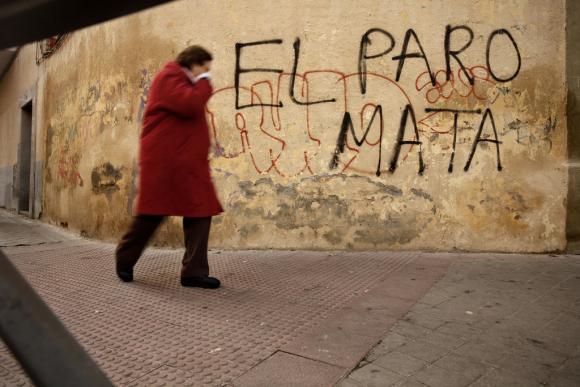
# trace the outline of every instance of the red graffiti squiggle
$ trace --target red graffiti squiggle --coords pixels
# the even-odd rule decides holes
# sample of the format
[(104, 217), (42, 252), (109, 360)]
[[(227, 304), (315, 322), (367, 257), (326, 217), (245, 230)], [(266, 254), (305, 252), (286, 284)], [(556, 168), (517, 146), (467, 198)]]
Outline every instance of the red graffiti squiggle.
[(78, 186), (82, 187), (84, 185), (84, 181), (81, 176), (78, 170), (78, 165), (81, 158), (80, 154), (75, 153), (70, 156), (68, 146), (64, 147), (66, 148), (61, 149), (58, 161), (58, 176), (64, 180), (65, 182), (74, 187)]
[[(276, 163), (280, 157), (281, 153), (275, 157), (271, 156), (271, 163), (268, 168), (264, 169), (259, 167), (252, 150), (252, 146), (249, 135), (245, 117), (241, 112), (236, 112), (236, 126), (240, 134), (240, 140), (242, 147), (241, 151), (232, 153), (226, 152), (223, 148), (219, 141), (218, 134), (218, 127), (216, 114), (206, 107), (206, 112), (209, 117), (209, 121), (213, 134), (218, 152), (223, 158), (237, 158), (240, 154), (248, 152), (252, 160), (254, 167), (258, 173), (267, 173), (276, 169)], [(287, 144), (283, 140), (271, 134), (264, 128), (265, 120), (265, 115), (264, 108), (260, 106), (260, 117), (259, 130), (269, 138), (279, 143), (283, 150)], [(250, 92), (252, 100), (256, 98), (258, 103), (262, 103), (261, 97), (252, 88), (240, 87), (240, 89)], [(223, 88), (214, 91), (213, 96), (228, 91), (232, 91), (236, 88), (232, 86)]]
[(416, 91), (425, 91), (425, 98), (428, 103), (432, 104), (450, 99), (454, 97), (467, 98), (472, 96), (481, 101), (488, 101), (488, 97), (477, 93), (476, 86), (478, 81), (495, 85), (496, 83), (493, 79), (488, 69), (484, 66), (476, 66), (466, 69), (467, 73), (474, 81), (473, 86), (469, 81), (465, 73), (462, 69), (458, 69), (456, 73), (451, 73), (447, 81), (446, 70), (440, 70), (435, 73), (435, 78), (436, 84), (433, 86), (428, 72), (426, 71), (420, 74), (417, 78), (415, 84)]
[[(253, 150), (246, 118), (247, 112), (242, 110), (236, 113), (236, 126), (240, 133), (241, 150), (236, 152), (228, 152), (222, 148), (219, 139), (219, 124), (215, 112), (207, 108), (210, 126), (212, 130), (216, 144), (220, 148), (218, 153), (225, 158), (236, 158), (242, 153), (249, 153), (256, 171), (261, 174), (273, 172), (283, 177), (289, 177), (279, 167), (281, 157), (288, 147), (287, 141), (280, 137), (285, 128), (279, 105), (281, 97), (285, 92), (282, 86), (284, 79), (293, 75), (289, 73), (280, 73), (276, 80), (276, 87), (270, 80), (262, 80), (254, 83), (249, 87), (239, 88), (250, 93), (250, 100), (251, 104), (262, 103), (275, 106), (261, 106), (252, 109), (254, 115), (257, 110), (259, 117), (259, 131), (279, 145), (267, 149), (270, 161), (268, 168), (261, 168), (256, 161), (255, 152), (263, 152), (265, 149)], [(302, 74), (296, 74), (296, 78), (302, 82), (299, 92), (299, 97), (306, 103), (311, 101), (310, 77), (322, 74), (334, 76), (334, 82), (342, 87), (341, 97), (342, 101), (337, 101), (339, 111), (341, 115), (350, 109), (348, 97), (349, 93), (348, 80), (357, 81), (360, 73), (345, 73), (330, 69), (321, 69), (306, 72)], [(307, 139), (315, 145), (316, 150), (303, 150), (303, 164), (291, 175), (299, 175), (304, 173), (315, 174), (313, 169), (312, 162), (318, 155), (318, 150), (322, 144), (322, 140), (314, 133), (312, 125), (312, 114), (317, 105), (305, 105)], [(375, 172), (353, 166), (361, 151), (360, 147), (353, 144), (351, 139), (347, 139), (345, 146), (352, 154), (341, 162), (343, 171), (349, 170), (364, 174), (370, 174)], [(392, 79), (381, 74), (367, 72), (367, 76), (385, 82), (400, 94), (406, 103), (411, 104), (410, 99), (405, 90)], [(364, 124), (364, 115), (368, 109), (376, 107), (379, 102), (368, 102), (358, 112), (361, 131)], [(378, 130), (377, 140), (366, 138), (365, 145), (371, 148), (380, 147), (380, 135), (385, 129), (381, 126)], [(214, 97), (222, 93), (235, 91), (234, 87), (230, 86), (214, 91)], [(265, 97), (257, 92), (258, 88), (266, 89)], [(272, 128), (273, 132), (268, 131), (267, 126)]]
[[(331, 77), (325, 79), (337, 85), (341, 90), (332, 94), (340, 97), (332, 104), (299, 106), (284, 98), (284, 110), (289, 102), (295, 108), (303, 108), (305, 116), (305, 128), (298, 124), (299, 116), (293, 115), (292, 126), (287, 124), (279, 106), (283, 97), (287, 98), (287, 90), (284, 86), (292, 73), (279, 73), (276, 78), (259, 80), (248, 87), (240, 87), (239, 90), (248, 93), (251, 104), (262, 104), (266, 105), (235, 111), (235, 126), (239, 132), (240, 150), (226, 150), (220, 142), (220, 132), (230, 127), (218, 119), (218, 112), (209, 107), (206, 109), (219, 155), (225, 158), (235, 158), (242, 154), (249, 154), (256, 172), (262, 174), (273, 173), (283, 177), (296, 176), (306, 173), (315, 175), (317, 165), (327, 165), (327, 160), (323, 163), (314, 163), (323, 147), (323, 141), (316, 132), (313, 122), (315, 111), (321, 106), (336, 110), (336, 114), (341, 116), (348, 112), (357, 117), (355, 130), (364, 131), (366, 114), (382, 103), (365, 95), (366, 102), (358, 109), (351, 107), (349, 83), (358, 85), (358, 79), (361, 73), (346, 73), (331, 69), (318, 69), (295, 75), (296, 98), (307, 103), (312, 101), (312, 87), (313, 77), (319, 75)], [(472, 86), (461, 68), (446, 81), (444, 70), (436, 71), (436, 85), (432, 86), (427, 72), (422, 73), (416, 78), (415, 89), (419, 92), (424, 92), (426, 101), (430, 104), (451, 100), (473, 98), (479, 101), (490, 102), (489, 97), (481, 93), (481, 86), (496, 84), (485, 66), (475, 66), (467, 69), (467, 73), (475, 80)], [(377, 130), (377, 137), (367, 137), (362, 148), (353, 143), (353, 139), (347, 136), (345, 143), (345, 154), (340, 162), (341, 170), (371, 175), (376, 174), (376, 168), (366, 167), (358, 167), (356, 161), (360, 154), (382, 146), (381, 141), (385, 134), (385, 125), (380, 125)], [(366, 76), (400, 96), (399, 103), (413, 106), (408, 92), (394, 80), (382, 74), (367, 72)], [(441, 130), (428, 123), (437, 113), (429, 113), (423, 116), (415, 109), (418, 118), (417, 125), (420, 132), (430, 131), (442, 135), (452, 134), (452, 127)], [(236, 87), (230, 86), (215, 91), (211, 99), (233, 97)], [(287, 141), (287, 136), (297, 127), (305, 132), (305, 142), (297, 141)], [(283, 154), (299, 151), (304, 161), (299, 161), (294, 153), (291, 162)], [(404, 162), (414, 149), (414, 145), (409, 145), (401, 156)], [(266, 136), (260, 141), (260, 146), (253, 146), (256, 134)], [(384, 174), (388, 169), (380, 170)], [(304, 149), (296, 148), (304, 145)]]

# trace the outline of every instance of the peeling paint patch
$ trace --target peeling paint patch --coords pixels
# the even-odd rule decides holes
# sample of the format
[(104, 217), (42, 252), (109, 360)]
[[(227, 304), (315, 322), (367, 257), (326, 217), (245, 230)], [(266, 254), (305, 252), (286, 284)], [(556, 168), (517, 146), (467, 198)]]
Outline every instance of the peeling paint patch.
[(327, 241), (334, 245), (338, 245), (342, 243), (343, 242), (345, 237), (345, 233), (341, 232), (338, 230), (331, 230), (331, 231), (324, 233), (323, 236)]
[[(418, 189), (404, 193), (402, 189), (364, 176), (350, 176), (341, 174), (309, 177), (287, 185), (276, 183), (270, 178), (261, 178), (255, 181), (237, 181), (238, 189), (226, 212), (225, 219), (232, 213), (237, 218), (242, 217), (245, 221), (244, 225), (231, 231), (239, 235), (241, 243), (247, 246), (259, 247), (259, 242), (270, 235), (283, 233), (288, 240), (307, 238), (307, 235), (320, 239), (329, 248), (342, 248), (354, 245), (350, 241), (356, 242), (357, 246), (388, 248), (407, 243), (419, 237), (426, 226), (430, 223), (434, 206), (433, 199), (425, 192)], [(350, 194), (352, 187), (357, 187), (357, 195), (354, 199)]]
[(383, 246), (391, 244), (405, 244), (410, 242), (419, 236), (420, 230), (412, 226), (415, 219), (411, 218), (402, 220), (392, 218), (382, 222), (377, 216), (366, 216), (362, 224), (366, 226), (363, 230), (357, 230), (355, 234), (355, 242), (370, 244), (377, 246)]
[(259, 226), (255, 224), (251, 224), (253, 225), (245, 225), (241, 227), (239, 231), (242, 238), (248, 238), (254, 235), (259, 232)]
[(435, 205), (435, 203), (431, 195), (423, 190), (421, 189), (412, 188), (411, 191), (413, 194), (417, 196), (427, 200), (434, 204), (433, 205), (431, 209), (431, 213), (435, 214), (437, 213), (437, 209)]
[(412, 188), (411, 191), (411, 192), (417, 196), (421, 197), (428, 200), (432, 202), (433, 200), (433, 198), (426, 192), (424, 190)]
[(557, 123), (557, 118), (548, 117), (548, 118), (542, 129), (545, 134), (548, 135), (552, 134), (555, 131)]
[(98, 85), (93, 85), (88, 88), (87, 95), (82, 98), (80, 104), (82, 115), (89, 116), (94, 114), (96, 110), (96, 105), (100, 98), (101, 94), (100, 89)]
[(99, 194), (106, 194), (110, 198), (113, 193), (119, 191), (118, 181), (123, 177), (121, 170), (123, 168), (115, 168), (111, 163), (107, 162), (98, 167), (93, 169), (91, 176), (92, 188), (94, 193)]

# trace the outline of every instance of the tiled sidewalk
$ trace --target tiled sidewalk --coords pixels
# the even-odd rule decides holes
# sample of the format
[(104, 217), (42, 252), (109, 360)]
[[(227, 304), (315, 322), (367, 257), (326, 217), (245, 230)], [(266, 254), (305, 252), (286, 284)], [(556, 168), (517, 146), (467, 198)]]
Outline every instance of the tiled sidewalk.
[[(218, 291), (180, 288), (178, 278), (181, 250), (149, 249), (136, 269), (136, 282), (129, 284), (120, 282), (113, 273), (113, 245), (83, 240), (48, 226), (0, 212), (0, 243), (7, 254), (108, 375), (118, 386), (329, 386), (337, 382), (343, 386), (475, 386), (580, 386), (580, 256), (473, 254), (437, 254), (402, 252), (211, 251), (210, 260), (213, 271), (224, 283)], [(9, 353), (0, 343), (0, 386), (31, 385)]]
[[(234, 385), (238, 386), (275, 385), (331, 385), (347, 374), (384, 335), (388, 330), (444, 273), (448, 264), (448, 259), (429, 259), (424, 264), (420, 253), (265, 251), (212, 251), (210, 255), (212, 272), (222, 280), (223, 287), (217, 290), (181, 288), (178, 277), (182, 250), (149, 249), (135, 269), (135, 282), (129, 284), (119, 281), (114, 274), (113, 245), (64, 236), (58, 241), (53, 240), (55, 230), (47, 228), (46, 243), (40, 230), (47, 226), (4, 215), (2, 234), (6, 241), (19, 241), (4, 251), (117, 386), (181, 385), (207, 386)], [(0, 349), (0, 385), (25, 385), (29, 383), (14, 360), (5, 349)], [(31, 245), (26, 245), (27, 228), (36, 230)], [(397, 292), (412, 294), (411, 298), (399, 299)]]
[(457, 256), (443, 280), (436, 284), (389, 333), (340, 386), (404, 386), (408, 387), (511, 386), (533, 387), (537, 386), (580, 387), (580, 256), (571, 256), (470, 254)]

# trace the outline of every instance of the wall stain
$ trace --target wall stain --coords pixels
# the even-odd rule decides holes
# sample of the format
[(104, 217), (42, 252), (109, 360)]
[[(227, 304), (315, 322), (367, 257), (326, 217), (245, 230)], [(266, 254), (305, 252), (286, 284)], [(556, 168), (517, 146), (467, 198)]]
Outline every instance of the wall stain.
[(259, 230), (259, 226), (256, 224), (252, 224), (250, 225), (246, 225), (242, 226), (239, 230), (240, 236), (243, 238), (248, 238), (256, 234)]
[(432, 202), (433, 202), (433, 199), (430, 194), (421, 189), (411, 188), (411, 192), (417, 196), (424, 198)]
[(384, 246), (390, 244), (398, 244), (400, 245), (408, 243), (419, 236), (421, 232), (420, 228), (416, 227), (416, 223), (420, 221), (419, 217), (415, 214), (406, 214), (401, 217), (390, 216), (384, 220), (380, 219), (377, 215), (367, 215), (357, 218), (357, 222), (362, 226), (362, 230), (356, 230), (355, 242), (368, 244), (369, 243), (375, 246)]
[(111, 200), (112, 194), (120, 190), (120, 188), (117, 183), (124, 176), (121, 172), (121, 168), (115, 168), (111, 163), (107, 162), (93, 169), (91, 175), (92, 189), (95, 194), (105, 194)]
[[(434, 202), (430, 195), (420, 189), (410, 190), (406, 196), (402, 189), (364, 176), (350, 176), (339, 174), (304, 178), (298, 182), (286, 185), (278, 184), (270, 178), (261, 178), (255, 181), (241, 181), (237, 183), (238, 190), (233, 201), (229, 203), (226, 213), (236, 214), (236, 218), (245, 220), (243, 226), (237, 228), (241, 237), (241, 243), (248, 244), (247, 238), (257, 240), (266, 233), (292, 233), (298, 237), (307, 233), (319, 237), (331, 248), (344, 247), (353, 240), (357, 246), (378, 247), (386, 248), (390, 246), (408, 243), (420, 235), (424, 227), (432, 221), (428, 215), (434, 210)], [(357, 187), (358, 198), (353, 199), (349, 194), (350, 187)], [(407, 205), (413, 209), (406, 209)]]
[(436, 214), (437, 210), (435, 203), (431, 195), (425, 191), (421, 189), (413, 188), (411, 188), (411, 192), (415, 195), (419, 197), (423, 198), (433, 203), (433, 206), (431, 210), (433, 214)]
[(80, 109), (83, 116), (89, 116), (93, 115), (96, 111), (96, 105), (100, 98), (101, 91), (99, 85), (91, 85), (88, 89), (87, 94), (81, 98), (80, 105)]

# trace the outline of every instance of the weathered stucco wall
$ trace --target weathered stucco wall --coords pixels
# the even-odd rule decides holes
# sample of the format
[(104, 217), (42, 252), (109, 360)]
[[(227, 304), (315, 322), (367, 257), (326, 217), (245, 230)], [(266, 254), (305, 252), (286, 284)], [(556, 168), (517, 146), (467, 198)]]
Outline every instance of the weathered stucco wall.
[(36, 49), (35, 43), (21, 47), (11, 66), (6, 73), (0, 83), (0, 207), (16, 209), (18, 203), (15, 188), (18, 172), (18, 157), (20, 137), (22, 105), (30, 99), (34, 98), (37, 76), (37, 66), (35, 61)]
[[(399, 1), (179, 2), (73, 34), (58, 53), (45, 62), (38, 87), (43, 99), (42, 126), (46, 133), (45, 218), (99, 238), (116, 239), (126, 228), (137, 189), (137, 142), (148, 85), (158, 69), (188, 44), (204, 44), (216, 55), (213, 68), (215, 92), (208, 107), (208, 120), (216, 141), (212, 162), (214, 177), (227, 213), (215, 219), (212, 246), (231, 248), (402, 249), (548, 251), (565, 247), (566, 198), (567, 190), (565, 90), (565, 1), (538, 0), (484, 1), (476, 2), (464, 0), (418, 1)], [(180, 243), (179, 221), (171, 221), (163, 228), (158, 241), (171, 244)], [(260, 68), (274, 70), (266, 72), (247, 71)]]

